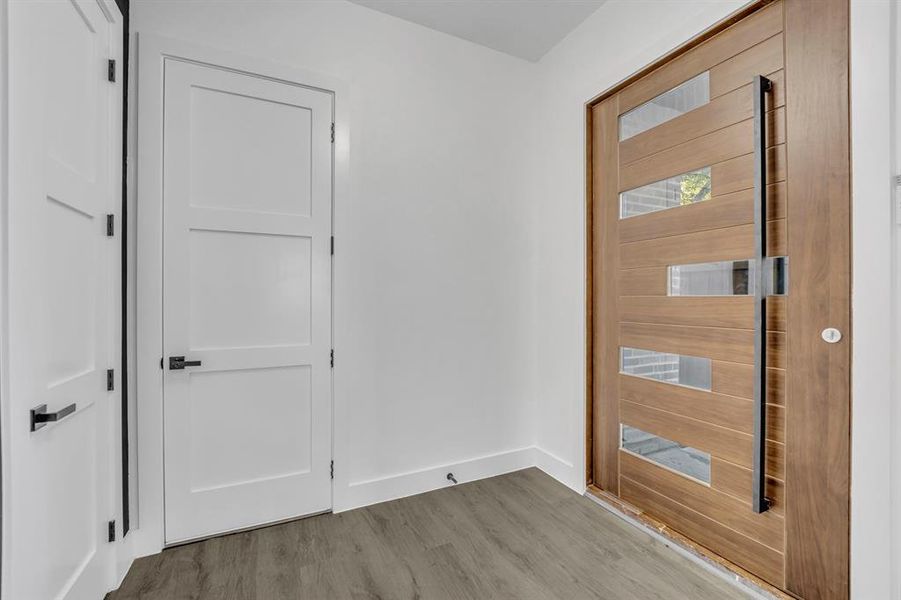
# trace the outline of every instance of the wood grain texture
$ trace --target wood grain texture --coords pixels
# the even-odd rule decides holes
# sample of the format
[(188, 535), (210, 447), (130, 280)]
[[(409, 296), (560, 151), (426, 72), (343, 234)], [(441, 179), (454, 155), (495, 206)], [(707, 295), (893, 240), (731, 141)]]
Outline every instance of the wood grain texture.
[(710, 70), (710, 98), (716, 98), (749, 83), (755, 75), (769, 76), (774, 82), (780, 82), (775, 87), (772, 94), (774, 98), (784, 100), (784, 89), (780, 89), (780, 85), (785, 82), (777, 74), (783, 67), (783, 48), (784, 42), (783, 35), (778, 34), (744, 51), (730, 59), (719, 64)]
[[(749, 153), (711, 166), (711, 192), (714, 197), (752, 188), (754, 184), (753, 173), (753, 153)], [(785, 145), (782, 144), (769, 148), (767, 152), (767, 180), (774, 183), (785, 180), (786, 166)]]
[[(749, 399), (753, 398), (753, 365), (730, 362), (713, 361), (712, 368), (712, 390), (721, 393)], [(785, 384), (786, 370), (769, 367), (767, 371), (767, 403), (785, 405), (786, 403)]]
[[(725, 460), (748, 468), (752, 468), (752, 434), (746, 434), (691, 418), (627, 401), (620, 401), (620, 414), (623, 423), (664, 438), (698, 449)], [(767, 446), (767, 472), (776, 479), (784, 480), (784, 444), (768, 439)]]
[[(621, 242), (630, 242), (754, 223), (753, 198), (753, 189), (748, 188), (724, 195), (712, 196), (709, 200), (621, 219), (619, 233)], [(768, 185), (768, 215), (771, 220), (777, 220), (785, 218), (785, 182), (779, 182)]]
[[(753, 297), (745, 295), (739, 296), (673, 296), (660, 295), (656, 296), (621, 296), (620, 320), (625, 322), (748, 329), (754, 329)], [(771, 297), (767, 303), (767, 328), (771, 331), (785, 331), (785, 297)]]
[(596, 146), (593, 165), (594, 179), (598, 184), (593, 187), (593, 239), (597, 240), (593, 265), (593, 297), (598, 311), (594, 312), (593, 355), (594, 366), (592, 411), (595, 416), (593, 434), (596, 441), (593, 459), (594, 481), (599, 487), (617, 493), (619, 479), (617, 450), (619, 442), (618, 387), (619, 357), (619, 340), (616, 334), (619, 305), (618, 281), (619, 245), (618, 233), (619, 219), (619, 201), (616, 176), (618, 160), (618, 97), (614, 96), (593, 108), (593, 136)]
[(631, 296), (667, 295), (667, 268), (663, 266), (657, 267), (620, 270), (618, 274), (618, 282), (620, 295)]
[(531, 469), (343, 513), (323, 515), (174, 548), (136, 560), (119, 589), (110, 594), (110, 600), (276, 600), (370, 598), (475, 599), (624, 598), (633, 599), (652, 598), (712, 600), (747, 597), (742, 592), (602, 508), (535, 469)]
[[(713, 99), (708, 103), (639, 134), (623, 140), (620, 144), (620, 165), (623, 166), (676, 145), (687, 142), (712, 132), (735, 124), (753, 117), (752, 77), (749, 75), (745, 80), (746, 85)], [(781, 69), (772, 74), (773, 92), (769, 97), (772, 101), (767, 104), (768, 111), (784, 105), (784, 73)], [(778, 40), (781, 54), (781, 35)], [(770, 71), (757, 71), (766, 73)]]
[(620, 112), (623, 113), (663, 93), (696, 75), (781, 32), (783, 24), (781, 3), (775, 3), (756, 12), (724, 31), (707, 40), (702, 44), (674, 58), (620, 91)]
[[(622, 476), (656, 491), (679, 504), (690, 507), (697, 512), (721, 524), (778, 552), (782, 551), (784, 540), (784, 522), (781, 516), (771, 512), (757, 514), (750, 510), (749, 504), (713, 488), (656, 465), (652, 462), (620, 450), (621, 471)], [(750, 486), (745, 494), (750, 496)]]
[[(753, 119), (745, 120), (690, 140), (621, 166), (619, 173), (619, 183), (620, 191), (630, 190), (677, 175), (730, 160), (754, 152)], [(785, 123), (785, 108), (778, 108), (767, 115), (768, 148), (784, 143)]]
[[(620, 251), (620, 268), (631, 269), (640, 267), (673, 265), (731, 260), (746, 260), (753, 256), (754, 248), (754, 225), (740, 225), (731, 227), (709, 230), (625, 243)], [(767, 246), (769, 256), (783, 256), (787, 253), (786, 224), (784, 219), (768, 221)]]
[[(786, 469), (786, 589), (802, 597), (825, 600), (849, 597), (850, 432), (851, 274), (849, 108), (849, 8), (847, 0), (825, 0), (814, 2), (791, 0), (785, 6), (786, 54), (786, 107), (788, 112), (787, 177), (789, 245), (791, 268), (788, 395), (790, 400), (786, 433), (789, 442)], [(819, 338), (821, 330), (833, 326), (844, 333), (840, 344), (826, 344)]]
[(682, 533), (727, 559), (752, 572), (767, 581), (777, 586), (783, 586), (783, 558), (782, 554), (739, 533), (698, 512), (630, 479), (624, 477), (621, 486), (621, 498), (643, 509), (667, 523), (674, 529)]
[[(711, 486), (715, 489), (731, 495), (744, 503), (747, 507), (751, 507), (752, 470), (742, 466), (738, 465), (713, 457), (711, 461)], [(784, 482), (769, 476), (767, 482), (766, 495), (772, 502), (770, 510), (777, 514), (784, 515)]]
[[(753, 330), (635, 323), (623, 322), (620, 326), (620, 342), (622, 346), (692, 356), (707, 357), (717, 361), (735, 362), (753, 365)], [(778, 369), (784, 368), (785, 360), (785, 333), (767, 331), (768, 365)]]
[[(753, 402), (749, 399), (736, 397), (685, 386), (672, 384), (639, 377), (620, 374), (620, 396), (622, 400), (654, 408), (737, 431), (749, 435), (753, 434)], [(768, 405), (768, 439), (778, 442), (784, 442), (784, 408), (777, 405)]]

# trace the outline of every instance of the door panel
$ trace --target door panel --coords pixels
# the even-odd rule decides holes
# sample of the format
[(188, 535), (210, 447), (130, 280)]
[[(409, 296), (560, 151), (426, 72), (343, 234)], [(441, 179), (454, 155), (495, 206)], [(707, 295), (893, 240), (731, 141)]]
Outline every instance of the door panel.
[[(113, 5), (91, 0), (9, 3), (10, 56), (9, 221), (9, 380), (10, 418), (3, 435), (9, 435), (9, 487), (3, 493), (11, 519), (4, 521), (4, 598), (101, 598), (113, 585), (113, 553), (107, 541), (107, 522), (114, 518), (110, 464), (112, 414), (119, 392), (107, 391), (107, 370), (117, 364), (116, 304), (118, 293), (118, 237), (107, 237), (107, 215), (116, 212), (120, 201), (121, 87), (107, 80), (107, 59), (120, 58), (122, 29)], [(59, 413), (59, 420), (31, 428), (31, 409), (46, 404), (46, 413)]]
[(170, 543), (328, 510), (331, 506), (330, 243), (331, 221), (331, 143), (332, 101), (329, 93), (223, 69), (169, 60), (165, 67), (164, 228), (164, 346), (167, 357), (180, 356), (200, 364), (174, 369), (167, 363), (164, 377), (166, 513), (166, 541)]
[[(620, 241), (630, 242), (729, 227), (754, 223), (753, 189), (745, 189), (731, 193), (711, 196), (712, 202), (701, 202), (685, 206), (679, 211), (662, 211), (647, 214), (641, 219), (624, 219), (619, 227)], [(769, 184), (767, 189), (768, 215), (772, 220), (782, 219), (785, 215), (785, 182)], [(712, 168), (712, 174), (717, 173)]]
[[(787, 2), (785, 9), (787, 43), (786, 70), (792, 74), (786, 97), (789, 174), (787, 178), (789, 237), (789, 253), (797, 258), (793, 262), (793, 288), (788, 300), (791, 319), (787, 389), (791, 410), (785, 433), (792, 446), (792, 458), (786, 472), (786, 584), (790, 592), (806, 598), (846, 598), (849, 593), (849, 553), (850, 417), (851, 289), (849, 101), (848, 81), (849, 3), (834, 0), (827, 2)], [(840, 343), (826, 344), (819, 336), (826, 327), (836, 327), (845, 334)]]
[[(847, 25), (842, 0), (826, 0), (822, 15), (801, 0), (782, 0), (749, 8), (746, 15), (590, 106), (592, 441), (591, 484), (636, 506), (644, 514), (757, 577), (804, 598), (847, 598), (847, 500), (848, 344), (828, 345), (818, 335), (828, 325), (847, 331), (848, 285)], [(755, 434), (764, 448), (762, 482), (770, 507), (755, 511), (753, 502)], [(764, 268), (766, 312), (759, 320), (755, 314), (755, 269)], [(768, 76), (773, 84), (762, 105), (755, 107), (753, 77)], [(765, 233), (766, 267), (755, 262), (758, 222)], [(759, 325), (764, 323), (765, 364), (760, 364), (754, 343)], [(761, 366), (766, 389), (755, 403), (755, 365)], [(755, 144), (757, 109), (767, 131), (759, 147)], [(814, 525), (821, 510), (837, 540)], [(758, 152), (764, 156), (765, 189), (757, 180)], [(815, 62), (820, 79), (798, 73), (802, 66)], [(766, 215), (758, 215), (757, 194), (766, 189)], [(766, 430), (759, 434), (754, 413), (764, 415)], [(827, 85), (826, 71), (838, 78), (838, 88)], [(824, 119), (835, 126), (817, 128)]]
[[(675, 297), (662, 295), (624, 296), (621, 318), (624, 322), (665, 324), (707, 327), (716, 327), (746, 329), (754, 329), (754, 319), (752, 299), (747, 296), (717, 297)], [(768, 330), (776, 332), (785, 330), (785, 306), (784, 297), (773, 297), (767, 313)]]
[[(753, 397), (753, 374), (751, 365), (727, 362), (713, 361), (712, 378), (712, 391), (749, 399)], [(786, 396), (785, 391), (785, 369), (767, 367), (767, 403), (785, 405)]]
[(675, 502), (688, 506), (745, 536), (749, 537), (776, 551), (782, 551), (784, 542), (784, 525), (782, 517), (770, 512), (757, 515), (748, 510), (745, 503), (733, 497), (637, 457), (627, 452), (621, 451), (620, 461), (622, 476), (646, 487), (657, 490)]
[[(671, 176), (724, 162), (753, 152), (753, 121), (748, 119), (676, 145), (667, 149), (630, 163), (620, 168), (620, 191), (627, 191)], [(784, 143), (784, 108), (779, 108), (769, 114), (768, 123), (769, 145), (773, 146)]]
[[(747, 83), (753, 75), (764, 71), (750, 69), (742, 81), (746, 85), (725, 94), (696, 109), (683, 114), (654, 128), (623, 141), (620, 150), (620, 165), (624, 166), (666, 149), (749, 119), (753, 117), (752, 85)], [(774, 84), (774, 91), (768, 108), (772, 111), (784, 106), (784, 71), (780, 69), (769, 77)], [(784, 115), (779, 115), (778, 120), (771, 111), (769, 116), (771, 124), (781, 125), (784, 121)], [(784, 130), (774, 134), (775, 141), (784, 140)]]
[(767, 581), (781, 581), (783, 577), (783, 554), (761, 543), (754, 538), (743, 535), (707, 516), (676, 502), (653, 488), (643, 486), (626, 477), (622, 477), (620, 496), (626, 501), (641, 507), (663, 520), (675, 529), (695, 542), (704, 546), (738, 564)]
[[(754, 75), (762, 74), (769, 77), (782, 69), (784, 64), (783, 55), (784, 39), (782, 34), (778, 34), (743, 51), (732, 58), (717, 65), (710, 70), (710, 92), (711, 98), (717, 98), (738, 88), (745, 86)], [(780, 100), (784, 101), (784, 93), (776, 87), (773, 97), (777, 101), (773, 106), (781, 105)]]
[[(712, 456), (711, 463), (711, 487), (715, 489), (731, 495), (741, 501), (746, 507), (750, 507), (747, 490), (752, 486), (752, 470)], [(784, 485), (782, 481), (772, 477), (767, 477), (766, 495), (771, 501), (771, 506), (769, 512), (784, 516), (784, 500), (785, 496)]]
[[(621, 269), (629, 269), (659, 265), (669, 265), (747, 259), (753, 255), (754, 233), (752, 225), (743, 225), (682, 234), (677, 234), (651, 239), (623, 244)], [(781, 256), (786, 254), (785, 227), (784, 219), (768, 221), (768, 255), (773, 256)]]

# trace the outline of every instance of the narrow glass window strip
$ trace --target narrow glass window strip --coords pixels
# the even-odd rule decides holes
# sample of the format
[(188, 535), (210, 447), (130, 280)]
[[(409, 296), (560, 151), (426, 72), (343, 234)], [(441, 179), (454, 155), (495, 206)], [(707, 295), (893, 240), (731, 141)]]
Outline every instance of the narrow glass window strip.
[(710, 484), (710, 454), (655, 435), (625, 424), (621, 424), (621, 443), (620, 447), (624, 450), (672, 471), (684, 475), (708, 485)]
[(710, 91), (709, 80), (709, 72), (706, 71), (694, 77), (621, 115), (619, 119), (619, 138), (621, 142), (688, 112), (709, 102)]
[[(667, 276), (669, 296), (721, 296), (754, 295), (754, 261), (747, 260), (688, 264), (669, 266)], [(786, 295), (788, 288), (788, 257), (772, 257), (767, 260), (767, 271), (766, 275), (768, 295)]]
[(626, 347), (620, 347), (620, 372), (625, 374), (668, 383), (687, 386), (709, 391), (711, 387), (711, 360), (707, 358), (690, 356)]
[(678, 175), (620, 193), (620, 218), (623, 219), (704, 201), (711, 198), (711, 170), (709, 166), (698, 170)]

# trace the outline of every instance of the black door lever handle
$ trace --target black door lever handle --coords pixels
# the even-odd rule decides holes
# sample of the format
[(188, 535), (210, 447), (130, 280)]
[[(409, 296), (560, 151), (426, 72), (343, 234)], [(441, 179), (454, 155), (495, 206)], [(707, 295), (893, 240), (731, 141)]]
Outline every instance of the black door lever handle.
[(30, 410), (30, 431), (33, 432), (44, 427), (46, 423), (59, 421), (75, 412), (77, 404), (73, 403), (55, 412), (47, 412), (47, 405), (45, 404), (36, 407)]
[(186, 367), (201, 366), (202, 362), (199, 360), (194, 360), (190, 361), (186, 360), (184, 356), (173, 356), (169, 358), (169, 370), (181, 370)]

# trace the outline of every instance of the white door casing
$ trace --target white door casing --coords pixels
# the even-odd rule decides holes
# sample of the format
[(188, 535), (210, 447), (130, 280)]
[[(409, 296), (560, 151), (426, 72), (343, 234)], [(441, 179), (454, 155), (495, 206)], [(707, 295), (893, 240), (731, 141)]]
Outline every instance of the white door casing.
[[(165, 499), (165, 542), (174, 543), (331, 509), (331, 371), (331, 301), (332, 93), (244, 72), (167, 58), (164, 65), (163, 176), (163, 299)], [(169, 359), (177, 355), (201, 365), (170, 370)]]
[[(107, 237), (107, 215), (118, 213), (121, 187), (121, 84), (108, 81), (108, 59), (116, 59), (121, 68), (122, 22), (114, 3), (103, 0), (70, 0), (38, 3), (16, 0), (9, 3), (9, 59), (8, 336), (9, 393), (3, 417), (6, 444), (3, 538), (3, 596), (26, 600), (100, 598), (113, 586), (113, 547), (107, 542), (107, 523), (116, 513), (111, 478), (113, 417), (119, 391), (107, 391), (107, 369), (118, 367), (118, 340), (119, 237)], [(30, 431), (30, 409), (43, 404), (52, 414), (74, 404), (76, 410), (58, 421)]]

